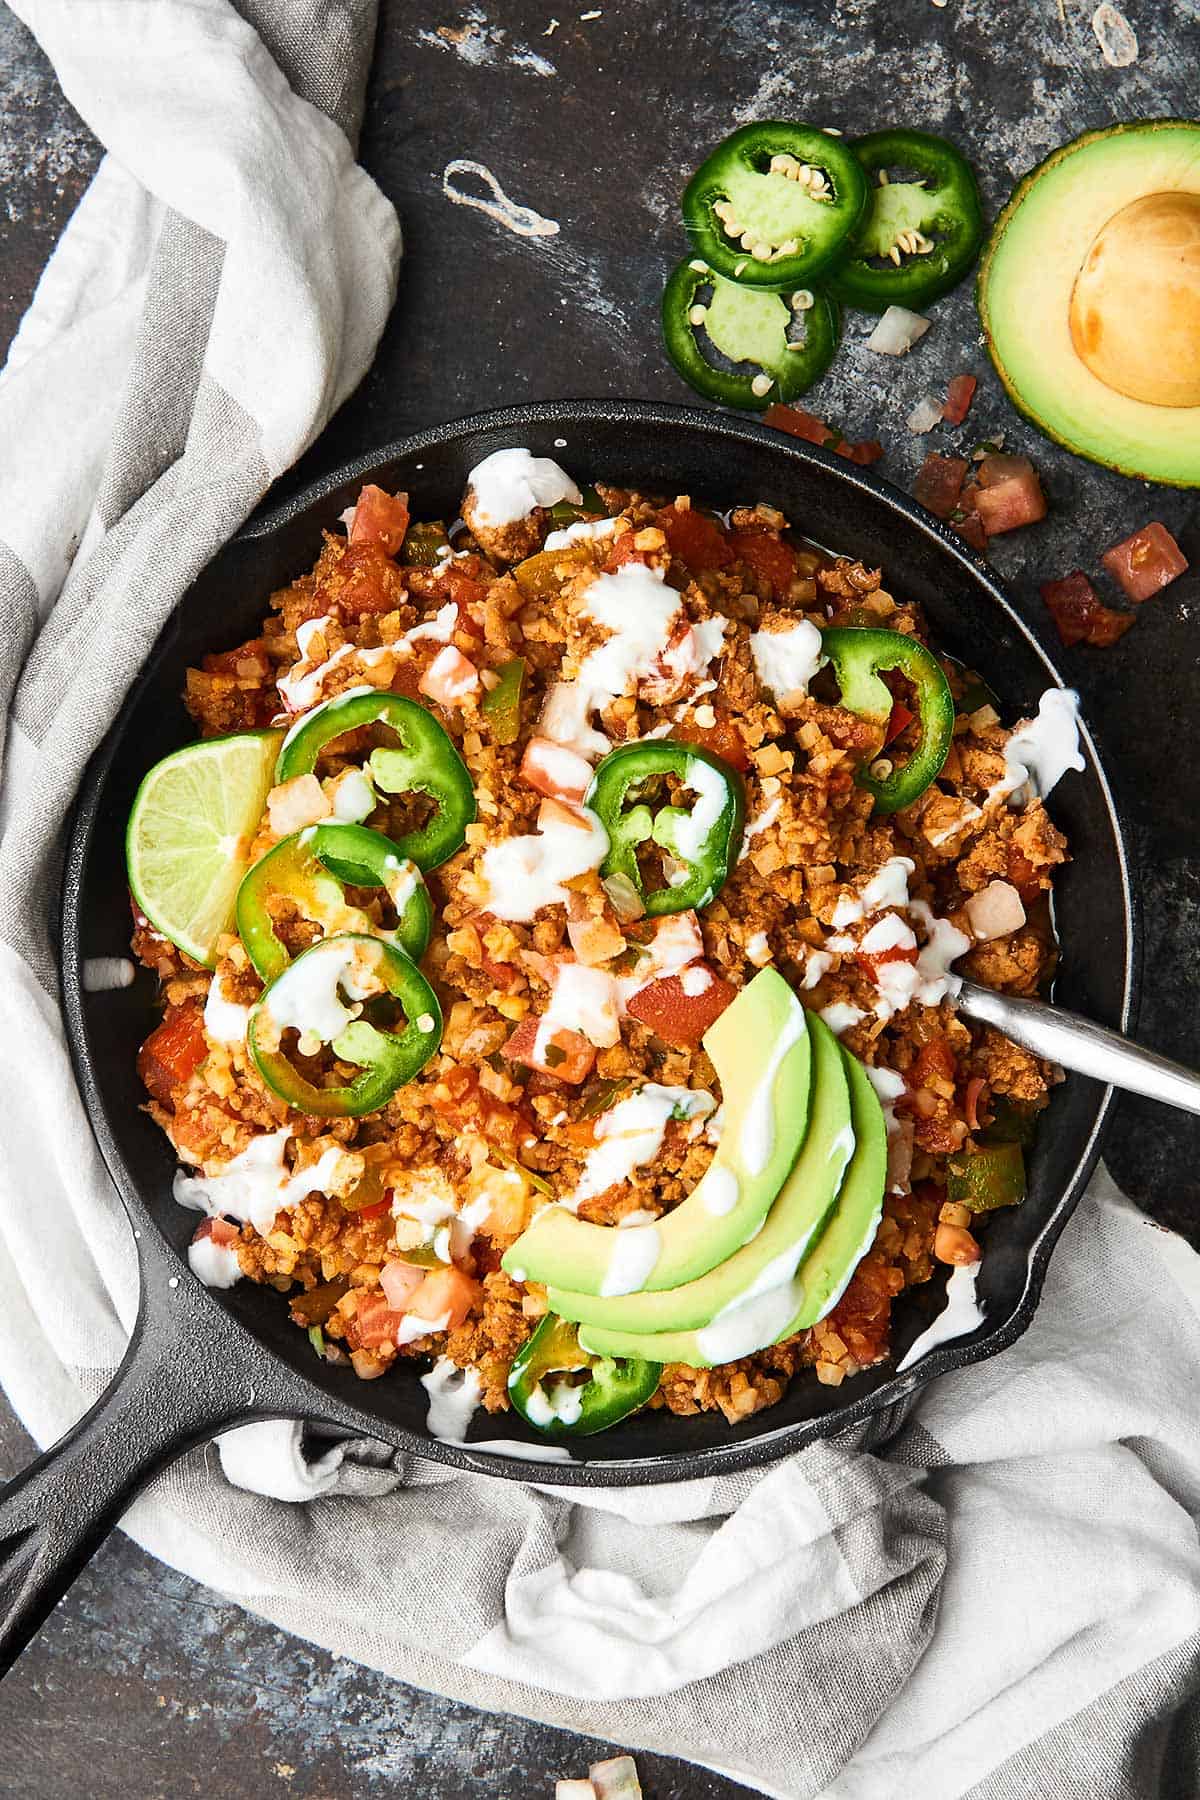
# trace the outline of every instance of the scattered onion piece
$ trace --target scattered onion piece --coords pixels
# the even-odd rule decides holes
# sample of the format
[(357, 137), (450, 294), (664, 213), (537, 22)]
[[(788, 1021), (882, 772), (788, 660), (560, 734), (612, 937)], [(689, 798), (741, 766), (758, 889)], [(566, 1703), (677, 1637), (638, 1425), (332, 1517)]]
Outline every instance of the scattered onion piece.
[(876, 353), (898, 356), (905, 355), (930, 328), (931, 320), (902, 307), (893, 305), (887, 308), (866, 341), (866, 347)]
[(907, 416), (906, 423), (909, 431), (915, 435), (924, 435), (945, 418), (943, 404), (931, 395), (925, 395)]

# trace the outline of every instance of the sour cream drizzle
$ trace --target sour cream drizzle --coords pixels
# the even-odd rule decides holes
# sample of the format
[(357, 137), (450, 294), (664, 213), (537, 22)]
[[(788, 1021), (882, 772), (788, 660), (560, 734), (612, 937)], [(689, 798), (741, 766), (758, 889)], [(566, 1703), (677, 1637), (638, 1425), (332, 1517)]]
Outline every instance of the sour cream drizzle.
[(897, 1373), (904, 1372), (940, 1344), (970, 1334), (984, 1321), (985, 1309), (976, 1296), (976, 1283), (981, 1264), (956, 1265), (949, 1278), (946, 1289), (946, 1303), (943, 1310), (914, 1342), (897, 1367)]
[(600, 1116), (595, 1125), (596, 1145), (588, 1153), (580, 1181), (568, 1203), (573, 1212), (581, 1202), (606, 1191), (611, 1186), (628, 1180), (635, 1168), (651, 1163), (660, 1153), (667, 1124), (674, 1118), (700, 1121), (713, 1115), (716, 1103), (708, 1090), (647, 1084)]
[(534, 457), (527, 447), (499, 450), (486, 458), (469, 473), (467, 485), (474, 498), (474, 516), (482, 525), (499, 528), (525, 518), (537, 508), (552, 506), (563, 500), (578, 506), (582, 501), (581, 492), (568, 474), (552, 459)]
[(1028, 786), (1038, 798), (1045, 798), (1068, 770), (1084, 771), (1085, 763), (1079, 748), (1079, 698), (1075, 691), (1053, 688), (1041, 695), (1037, 717), (1018, 726), (1005, 745), (1006, 775), (988, 793), (987, 802), (1001, 797), (1018, 796)]

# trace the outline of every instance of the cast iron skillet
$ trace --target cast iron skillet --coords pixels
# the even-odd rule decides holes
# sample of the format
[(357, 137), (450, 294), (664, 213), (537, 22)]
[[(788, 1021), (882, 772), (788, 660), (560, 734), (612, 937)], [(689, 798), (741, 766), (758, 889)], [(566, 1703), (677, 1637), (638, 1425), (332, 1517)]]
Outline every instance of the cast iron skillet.
[[(123, 858), (123, 826), (139, 779), (152, 762), (195, 735), (180, 700), (186, 665), (252, 634), (271, 592), (311, 566), (321, 539), (365, 479), (410, 492), (415, 517), (453, 516), (469, 469), (492, 450), (518, 444), (560, 459), (579, 479), (606, 478), (722, 504), (758, 498), (775, 504), (819, 542), (884, 568), (888, 587), (924, 605), (938, 644), (986, 673), (1011, 721), (1030, 709), (1057, 674), (992, 576), (947, 530), (897, 490), (828, 454), (751, 423), (693, 409), (604, 402), (562, 402), (487, 414), (420, 433), (315, 485), (245, 528), (200, 575), (162, 637), (82, 785), (67, 857), (62, 906), (62, 969), (66, 1021), (77, 1074), (91, 1123), (136, 1235), (142, 1286), (140, 1314), (126, 1358), (111, 1387), (79, 1424), (0, 1495), (0, 1670), (8, 1666), (144, 1483), (188, 1448), (237, 1423), (279, 1416), (317, 1421), (465, 1469), (525, 1480), (536, 1470), (529, 1460), (485, 1450), (487, 1438), (539, 1442), (519, 1420), (475, 1416), (466, 1445), (439, 1441), (426, 1428), (427, 1397), (416, 1366), (369, 1385), (316, 1359), (276, 1292), (244, 1282), (227, 1292), (209, 1292), (190, 1275), (185, 1252), (196, 1218), (171, 1200), (173, 1160), (167, 1141), (142, 1111), (135, 1052), (155, 1022), (155, 980), (143, 970), (128, 990), (92, 996), (80, 984), (84, 958), (127, 955), (130, 921)], [(1031, 1158), (1029, 1198), (991, 1223), (979, 1287), (987, 1321), (972, 1337), (938, 1349), (901, 1377), (888, 1364), (837, 1390), (800, 1377), (781, 1404), (731, 1430), (719, 1414), (685, 1419), (649, 1412), (536, 1467), (539, 1481), (597, 1486), (660, 1482), (745, 1468), (868, 1420), (878, 1432), (924, 1381), (1011, 1345), (1034, 1313), (1051, 1249), (1094, 1164), (1111, 1091), (1072, 1075), (1055, 1093)], [(1063, 954), (1057, 992), (1064, 1004), (1109, 1026), (1129, 1028), (1134, 995), (1136, 930), (1125, 847), (1109, 786), (1085, 731), (1086, 774), (1063, 780), (1052, 807), (1074, 850), (1056, 888)], [(896, 1308), (897, 1360), (941, 1304), (941, 1283)]]

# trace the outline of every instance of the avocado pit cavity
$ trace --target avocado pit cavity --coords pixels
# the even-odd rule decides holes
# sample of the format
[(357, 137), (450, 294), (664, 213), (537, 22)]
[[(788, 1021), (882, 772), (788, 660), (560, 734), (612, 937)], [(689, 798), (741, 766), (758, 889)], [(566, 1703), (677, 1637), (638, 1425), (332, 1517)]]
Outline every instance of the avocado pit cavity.
[(1070, 335), (1076, 352), (1090, 372), (1113, 391), (1132, 399), (1167, 408), (1200, 406), (1200, 194), (1182, 191), (1147, 194), (1117, 211), (1094, 238), (1074, 283), (1069, 306)]

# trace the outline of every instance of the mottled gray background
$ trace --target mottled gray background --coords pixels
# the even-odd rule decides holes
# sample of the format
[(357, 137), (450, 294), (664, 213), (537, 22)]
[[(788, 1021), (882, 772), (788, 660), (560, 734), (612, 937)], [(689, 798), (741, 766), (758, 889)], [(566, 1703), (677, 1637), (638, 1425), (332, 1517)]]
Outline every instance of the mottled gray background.
[[(399, 302), (370, 375), (290, 481), (306, 478), (409, 429), (495, 404), (570, 395), (688, 398), (658, 348), (657, 309), (662, 280), (683, 251), (676, 197), (700, 154), (736, 123), (767, 115), (802, 117), (856, 132), (894, 123), (946, 131), (971, 152), (993, 213), (1016, 178), (1062, 140), (1112, 120), (1193, 110), (1200, 35), (1195, 4), (1130, 0), (1140, 55), (1124, 70), (1106, 66), (1090, 26), (1093, 0), (845, 0), (822, 7), (743, 0), (601, 0), (551, 4), (384, 0), (361, 156), (401, 212), (407, 245)], [(155, 1800), (202, 1792), (212, 1800), (260, 1794), (322, 1800), (420, 1793), (455, 1800), (551, 1794), (554, 1775), (583, 1772), (598, 1746), (507, 1717), (490, 1717), (423, 1695), (286, 1638), (148, 1559), (117, 1535), (81, 1580), (0, 1692), (0, 1791), (44, 1799)], [(1134, 631), (1113, 650), (1060, 653), (1108, 760), (1141, 863), (1147, 958), (1141, 1036), (1159, 1050), (1200, 1063), (1194, 992), (1200, 966), (1196, 635), (1200, 582), (1190, 575), (1143, 608)], [(1099, 551), (1152, 516), (1165, 520), (1200, 567), (1194, 497), (1125, 481), (1072, 460), (1014, 417), (988, 371), (968, 288), (936, 306), (934, 330), (901, 364), (864, 351), (868, 322), (851, 314), (843, 353), (810, 402), (850, 435), (880, 436), (888, 450), (881, 472), (903, 486), (940, 435), (915, 441), (903, 423), (914, 402), (964, 368), (981, 376), (970, 441), (996, 434), (1036, 457), (1052, 504), (1049, 522), (996, 544), (994, 558), (1036, 631), (1053, 644), (1035, 583), (1096, 562)], [(28, 33), (0, 9), (0, 344), (7, 344), (61, 227), (96, 166), (98, 147), (64, 101)], [(1108, 1158), (1124, 1186), (1159, 1217), (1195, 1235), (1200, 1197), (1200, 1126), (1126, 1100), (1108, 1136)], [(561, 223), (556, 237), (523, 240), (441, 192), (446, 163), (461, 156), (486, 163), (514, 199)], [(703, 1800), (747, 1791), (660, 1758), (640, 1758), (651, 1800)], [(29, 1446), (10, 1420), (0, 1435), (0, 1469), (17, 1468)]]

